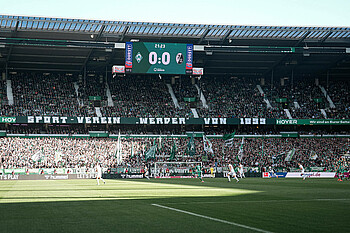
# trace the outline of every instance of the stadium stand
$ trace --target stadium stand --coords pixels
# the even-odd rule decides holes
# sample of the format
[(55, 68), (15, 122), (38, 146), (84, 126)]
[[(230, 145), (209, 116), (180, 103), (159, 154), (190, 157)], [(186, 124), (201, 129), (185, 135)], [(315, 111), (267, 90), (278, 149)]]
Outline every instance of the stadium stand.
[[(72, 168), (93, 167), (94, 162), (98, 161), (105, 167), (115, 168), (116, 167), (142, 167), (142, 164), (146, 162), (150, 164), (161, 161), (168, 161), (174, 142), (177, 146), (176, 161), (180, 162), (203, 161), (205, 168), (215, 164), (219, 167), (224, 166), (228, 163), (237, 162), (235, 157), (238, 153), (241, 143), (241, 139), (235, 139), (232, 146), (225, 146), (225, 142), (221, 139), (210, 139), (213, 145), (214, 155), (210, 155), (205, 152), (202, 140), (195, 139), (196, 156), (186, 156), (186, 151), (188, 140), (187, 138), (129, 138), (121, 138), (121, 154), (124, 159), (122, 163), (118, 165), (116, 156), (117, 146), (116, 140), (112, 139), (50, 138), (4, 138), (0, 139), (0, 156), (3, 157), (1, 166), (6, 169), (11, 169), (24, 167), (29, 168), (57, 168), (68, 167)], [(244, 154), (241, 162), (247, 167), (267, 167), (273, 165), (286, 172), (291, 167), (296, 167), (297, 162), (302, 162), (305, 167), (322, 167), (322, 169), (333, 171), (339, 156), (349, 151), (348, 139), (340, 138), (312, 138), (294, 139), (268, 138), (264, 139), (258, 138), (246, 138), (243, 147)], [(145, 154), (152, 144), (157, 146), (157, 157), (145, 161)], [(296, 152), (295, 157), (292, 162), (286, 162), (285, 159), (288, 152), (294, 148)], [(32, 160), (32, 155), (38, 152), (42, 154), (42, 160), (38, 162)], [(317, 153), (317, 159), (313, 160), (309, 158), (312, 152)], [(57, 160), (57, 153), (60, 153), (60, 158)], [(202, 160), (205, 155), (206, 161)]]
[(38, 116), (45, 115), (49, 116), (72, 115), (88, 116), (91, 112), (88, 107), (78, 106), (76, 93), (74, 91), (72, 77), (68, 77), (63, 75), (59, 75), (31, 73), (18, 73), (10, 76), (9, 79), (11, 80), (13, 93), (14, 103), (13, 105), (5, 104), (2, 113), (3, 116)]
[[(77, 95), (73, 86), (74, 78), (69, 76), (48, 74), (46, 75), (34, 73), (20, 73), (10, 76), (14, 99), (14, 105), (8, 105), (4, 84), (2, 88), (2, 107), (1, 112), (2, 116), (96, 116), (93, 102), (88, 97), (101, 97), (101, 110), (103, 116), (138, 117), (193, 117), (189, 102), (185, 102), (184, 98), (196, 98), (200, 102), (197, 91), (187, 78), (182, 81), (172, 86), (182, 108), (176, 108), (166, 87), (166, 82), (155, 77), (147, 77), (135, 76), (112, 79), (109, 84), (114, 104), (113, 108), (107, 105), (105, 84), (96, 79), (90, 77), (85, 89), (81, 83)], [(256, 87), (257, 80), (246, 78), (207, 77), (201, 80), (200, 85), (209, 107), (205, 109), (202, 104), (197, 103), (195, 107), (199, 113), (200, 117), (228, 117), (232, 118), (259, 117), (281, 119), (286, 119), (287, 117), (283, 109), (288, 109), (293, 119), (322, 119), (326, 118), (320, 110), (325, 108), (328, 119), (349, 119), (349, 83), (342, 81), (332, 81), (328, 91), (330, 99), (335, 103), (335, 108), (331, 108), (319, 87), (314, 84), (314, 80), (304, 81), (298, 81), (294, 84), (281, 86), (274, 82), (272, 89), (270, 83), (262, 86), (266, 96), (262, 96)], [(264, 98), (268, 99), (272, 104), (272, 108), (267, 107)], [(285, 102), (276, 102), (281, 99), (286, 99)], [(78, 104), (78, 99), (82, 100), (82, 105)]]
[(274, 107), (285, 108), (289, 110), (293, 119), (302, 119), (315, 118), (320, 119), (325, 118), (321, 113), (320, 109), (324, 109), (324, 102), (320, 103), (316, 103), (314, 100), (322, 99), (322, 94), (319, 88), (315, 85), (314, 80), (296, 80), (293, 84), (289, 83), (282, 86), (275, 81), (272, 85), (268, 83), (264, 88), (265, 92), (268, 96), (269, 100), (272, 102)]
[[(330, 98), (335, 105), (335, 108), (327, 108), (327, 114), (328, 118), (333, 119), (349, 119), (350, 117), (350, 86), (349, 81), (331, 81), (329, 82), (329, 86), (327, 89), (327, 93), (330, 97)], [(323, 86), (327, 87), (327, 84)]]
[(264, 101), (263, 103), (263, 98), (256, 88), (256, 81), (247, 78), (237, 79), (222, 77), (217, 77), (213, 78), (206, 78), (201, 84), (203, 92), (208, 101), (209, 109), (204, 108), (200, 110), (201, 116), (226, 117), (240, 118), (243, 117), (255, 117), (278, 118), (286, 118), (283, 115), (283, 111), (277, 108), (268, 109)]
[(113, 79), (109, 84), (111, 91), (114, 107), (103, 106), (102, 111), (104, 116), (108, 116), (115, 115), (125, 117), (167, 117), (171, 116), (182, 117), (190, 117), (190, 111), (176, 108), (173, 103), (166, 87), (165, 81), (156, 77), (132, 76), (130, 77), (125, 77)]
[[(22, 167), (31, 168), (91, 167), (98, 161), (108, 168), (138, 167), (160, 161), (168, 161), (173, 145), (178, 145), (176, 161), (202, 161), (205, 166), (225, 166), (229, 162), (238, 163), (237, 155), (241, 146), (241, 137), (245, 137), (243, 163), (247, 168), (275, 166), (282, 170), (289, 170), (299, 162), (303, 162), (306, 167), (317, 167), (327, 170), (334, 170), (337, 158), (349, 152), (350, 98), (350, 85), (349, 28), (307, 27), (287, 27), (211, 25), (195, 25), (79, 20), (60, 19), (36, 17), (0, 16), (0, 53), (0, 121), (0, 153), (2, 170)], [(194, 44), (193, 66), (204, 68), (204, 74), (173, 74), (135, 73), (111, 74), (112, 65), (125, 65), (125, 43), (129, 41)], [(186, 150), (191, 137), (188, 132), (199, 132), (208, 136), (212, 144), (214, 155), (204, 153), (203, 138), (195, 138), (196, 156), (186, 156)], [(159, 135), (163, 135), (154, 158), (145, 159), (145, 155), (153, 144), (159, 144)], [(221, 136), (236, 132), (232, 147), (225, 146)], [(116, 158), (118, 134), (122, 134), (120, 155), (122, 160)], [(292, 162), (285, 161), (286, 154), (294, 148), (296, 152)], [(38, 153), (42, 157), (40, 162), (33, 160), (33, 155)], [(310, 154), (317, 154), (317, 160), (310, 159)], [(57, 158), (58, 151), (62, 158)]]

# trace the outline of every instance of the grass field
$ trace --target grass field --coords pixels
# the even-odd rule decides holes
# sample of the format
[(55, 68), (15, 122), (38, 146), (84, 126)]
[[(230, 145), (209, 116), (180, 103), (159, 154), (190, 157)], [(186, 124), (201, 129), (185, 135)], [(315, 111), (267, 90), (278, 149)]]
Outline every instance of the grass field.
[(202, 183), (196, 179), (142, 180), (106, 180), (108, 184), (97, 186), (95, 180), (51, 180), (29, 181), (0, 181), (0, 232), (143, 232), (294, 232), (350, 232), (349, 214), (350, 210), (350, 181), (338, 182), (334, 179), (275, 179), (247, 178), (238, 183), (234, 182), (228, 183), (226, 179), (207, 179)]

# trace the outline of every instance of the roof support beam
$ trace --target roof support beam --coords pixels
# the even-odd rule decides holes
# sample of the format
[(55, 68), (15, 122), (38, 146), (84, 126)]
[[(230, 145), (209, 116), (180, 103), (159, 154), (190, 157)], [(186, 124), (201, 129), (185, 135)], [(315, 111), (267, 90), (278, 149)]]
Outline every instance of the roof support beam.
[(124, 40), (126, 33), (129, 29), (129, 26), (126, 26), (123, 31), (122, 34), (121, 38), (118, 40), (121, 42)]
[(298, 42), (293, 46), (295, 47), (299, 46), (307, 37), (308, 36), (310, 35), (311, 31), (307, 31), (303, 36), (303, 37), (298, 40)]
[[(82, 65), (80, 72), (82, 72), (87, 63), (88, 62), (93, 51), (93, 47), (89, 52)], [(94, 41), (96, 42), (101, 38), (102, 34), (106, 27), (107, 26), (103, 25), (102, 26), (97, 36), (96, 36)]]
[[(275, 67), (276, 67), (290, 55), (286, 53), (283, 57), (275, 62), (263, 75), (264, 76), (268, 75), (269, 73), (273, 71)], [(303, 42), (311, 32), (312, 31), (307, 31), (296, 43), (293, 47), (298, 47), (302, 42), (303, 44)]]
[(320, 40), (320, 44), (324, 43), (324, 41), (334, 32), (331, 31), (329, 32)]
[(208, 28), (207, 28), (202, 35), (199, 41), (198, 40), (198, 44), (201, 44), (208, 33), (209, 33), (210, 29)]
[[(10, 45), (9, 51), (7, 56), (6, 58), (6, 62), (7, 64), (10, 59), (12, 53), (13, 47), (13, 45)], [(15, 28), (12, 32), (11, 35), (11, 37), (15, 37), (17, 33), (19, 24), (19, 20), (18, 22), (17, 20)]]
[(224, 44), (228, 37), (232, 32), (234, 30), (231, 29), (229, 30), (228, 31), (224, 36), (222, 39), (221, 44)]

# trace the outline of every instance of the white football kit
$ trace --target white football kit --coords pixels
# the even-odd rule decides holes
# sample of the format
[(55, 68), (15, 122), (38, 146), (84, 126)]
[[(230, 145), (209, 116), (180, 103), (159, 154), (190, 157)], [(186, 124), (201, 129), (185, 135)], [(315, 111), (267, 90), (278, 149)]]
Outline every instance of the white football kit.
[(227, 176), (228, 178), (229, 183), (231, 180), (231, 176), (236, 179), (237, 182), (239, 182), (238, 178), (237, 177), (236, 173), (232, 165), (230, 163), (228, 167), (229, 167), (229, 171)]
[(102, 177), (102, 167), (101, 169), (100, 165), (97, 165), (96, 170), (97, 174), (96, 178), (97, 182), (97, 185), (99, 185), (99, 180), (101, 180), (105, 183), (104, 184), (106, 183), (104, 179)]

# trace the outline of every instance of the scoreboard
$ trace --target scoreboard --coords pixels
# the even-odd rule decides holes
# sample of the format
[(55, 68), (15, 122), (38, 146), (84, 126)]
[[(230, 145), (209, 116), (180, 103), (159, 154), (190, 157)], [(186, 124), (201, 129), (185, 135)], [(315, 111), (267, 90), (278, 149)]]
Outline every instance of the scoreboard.
[(192, 74), (193, 52), (193, 44), (164, 43), (138, 42), (126, 42), (125, 51), (125, 73), (138, 73), (161, 74)]

